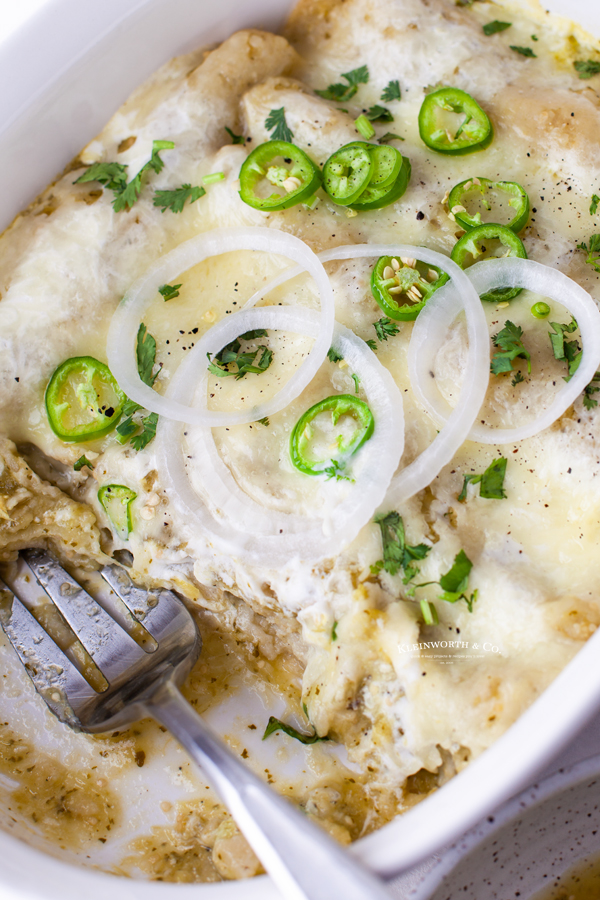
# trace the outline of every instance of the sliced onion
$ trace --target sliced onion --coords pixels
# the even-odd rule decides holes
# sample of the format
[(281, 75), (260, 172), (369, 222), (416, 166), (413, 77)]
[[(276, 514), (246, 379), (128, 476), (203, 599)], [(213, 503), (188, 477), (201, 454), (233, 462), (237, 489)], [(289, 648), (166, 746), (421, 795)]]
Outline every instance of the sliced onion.
[[(553, 300), (565, 307), (578, 322), (583, 346), (582, 360), (574, 376), (561, 388), (547, 408), (531, 422), (517, 428), (495, 428), (478, 424), (469, 431), (469, 439), (483, 443), (494, 444), (514, 443), (533, 436), (552, 425), (573, 403), (590, 381), (600, 365), (600, 314), (594, 301), (585, 290), (560, 271), (532, 260), (509, 257), (501, 259), (481, 261), (466, 271), (478, 295), (493, 289), (508, 287), (522, 287)], [(433, 358), (440, 345), (445, 330), (462, 308), (460, 297), (450, 290), (443, 298), (445, 318), (425, 331), (426, 322), (421, 317), (429, 310), (429, 302), (417, 322), (413, 336), (419, 340), (420, 356), (416, 347), (409, 359), (411, 381), (417, 397), (438, 423), (446, 423), (455, 413), (434, 387), (434, 381), (429, 374)]]
[[(336, 325), (333, 345), (359, 377), (375, 420), (374, 434), (353, 460), (354, 485), (344, 482), (345, 497), (323, 518), (287, 514), (267, 509), (243, 492), (218, 454), (210, 428), (201, 428), (200, 437), (207, 454), (198, 454), (194, 461), (198, 467), (205, 497), (200, 497), (192, 490), (185, 466), (182, 445), (182, 425), (171, 420), (160, 419), (157, 440), (158, 462), (170, 500), (181, 515), (198, 526), (205, 537), (222, 552), (255, 565), (274, 567), (284, 565), (295, 558), (318, 559), (335, 555), (351, 542), (382, 502), (403, 450), (404, 432), (401, 394), (391, 376), (364, 342), (343, 326)], [(280, 307), (249, 310), (253, 328), (266, 327), (272, 316), (277, 316), (277, 328), (313, 336), (318, 334), (320, 324), (319, 315), (309, 310)], [(191, 403), (195, 394), (203, 406), (206, 402), (204, 390), (198, 392), (190, 372), (192, 367), (188, 358), (181, 364), (168, 389), (168, 397), (182, 403)]]
[[(147, 409), (162, 416), (182, 422), (212, 426), (248, 423), (280, 411), (299, 395), (310, 382), (323, 362), (331, 344), (335, 315), (333, 293), (326, 273), (316, 256), (304, 242), (289, 234), (271, 229), (253, 228), (218, 229), (186, 241), (157, 261), (128, 291), (112, 319), (107, 340), (109, 365), (122, 390), (132, 399)], [(314, 344), (306, 358), (280, 391), (268, 401), (253, 408), (236, 412), (209, 411), (205, 408), (193, 407), (161, 395), (140, 380), (135, 354), (136, 339), (140, 323), (149, 306), (154, 302), (160, 286), (171, 282), (183, 272), (209, 257), (238, 250), (259, 250), (288, 257), (296, 262), (313, 277), (319, 292), (321, 305), (318, 333)], [(204, 389), (208, 382), (206, 354), (219, 352), (225, 345), (248, 330), (246, 312), (242, 310), (219, 322), (209, 330), (188, 354), (188, 377)]]

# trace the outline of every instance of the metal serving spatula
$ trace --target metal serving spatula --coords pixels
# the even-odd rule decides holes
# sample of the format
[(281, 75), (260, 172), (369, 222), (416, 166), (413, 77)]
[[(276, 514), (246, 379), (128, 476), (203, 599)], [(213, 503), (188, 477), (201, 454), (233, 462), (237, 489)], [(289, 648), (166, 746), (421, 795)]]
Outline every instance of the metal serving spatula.
[[(99, 574), (110, 590), (103, 606), (45, 552), (27, 549), (16, 562), (3, 566), (4, 581), (0, 580), (0, 624), (38, 691), (54, 714), (65, 724), (92, 733), (109, 732), (149, 715), (168, 728), (183, 745), (224, 800), (239, 827), (284, 896), (296, 900), (382, 900), (389, 897), (381, 881), (366, 870), (317, 826), (259, 779), (224, 746), (182, 696), (176, 686), (185, 678), (201, 651), (201, 639), (192, 616), (175, 594), (164, 589), (153, 594), (134, 586), (123, 567), (107, 566)], [(74, 633), (72, 645), (63, 652), (29, 610), (52, 602)]]

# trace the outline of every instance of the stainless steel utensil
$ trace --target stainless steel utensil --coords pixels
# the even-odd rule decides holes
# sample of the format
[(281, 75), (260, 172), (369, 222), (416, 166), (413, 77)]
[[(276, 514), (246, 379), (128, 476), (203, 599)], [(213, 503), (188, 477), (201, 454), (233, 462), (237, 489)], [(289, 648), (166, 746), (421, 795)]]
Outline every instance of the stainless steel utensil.
[[(96, 576), (98, 589), (91, 595), (45, 552), (26, 549), (15, 563), (5, 565), (0, 586), (0, 623), (38, 691), (54, 714), (64, 723), (90, 733), (113, 731), (150, 714), (177, 737), (222, 797), (247, 840), (285, 897), (297, 900), (383, 900), (389, 896), (381, 881), (361, 867), (352, 856), (252, 773), (218, 739), (182, 696), (177, 687), (188, 673), (201, 651), (201, 639), (192, 616), (175, 594), (164, 589), (154, 593), (135, 587), (124, 568), (108, 565)], [(74, 633), (72, 642), (63, 652), (29, 610), (52, 602)]]

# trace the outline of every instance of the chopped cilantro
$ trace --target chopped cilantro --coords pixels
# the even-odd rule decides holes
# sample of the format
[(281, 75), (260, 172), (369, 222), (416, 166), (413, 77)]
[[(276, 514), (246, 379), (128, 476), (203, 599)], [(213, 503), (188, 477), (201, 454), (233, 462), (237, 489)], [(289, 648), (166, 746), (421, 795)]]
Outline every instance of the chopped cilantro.
[(331, 346), (327, 353), (327, 357), (332, 363), (336, 363), (342, 361), (343, 357)]
[(579, 74), (579, 79), (588, 79), (600, 73), (600, 62), (591, 60), (580, 60), (575, 62), (574, 63), (574, 67)]
[(467, 486), (469, 483), (476, 484), (480, 484), (480, 497), (486, 499), (505, 499), (507, 496), (503, 486), (506, 470), (507, 462), (506, 458), (500, 457), (492, 462), (482, 474), (468, 474), (464, 476), (464, 481), (462, 490), (458, 497), (458, 502), (465, 502), (467, 498)]
[(277, 731), (282, 731), (289, 736), (297, 740), (306, 745), (313, 744), (322, 741), (327, 741), (331, 739), (327, 736), (321, 737), (315, 733), (311, 735), (304, 734), (293, 727), (282, 722), (277, 718), (270, 716), (262, 739), (264, 740)]
[(334, 620), (331, 633), (331, 639), (333, 642), (337, 641), (338, 636), (337, 635), (337, 628), (338, 622)]
[[(242, 350), (241, 341), (248, 341), (268, 335), (265, 329), (257, 329), (241, 335), (225, 347), (211, 359), (211, 354), (207, 354), (209, 361), (208, 371), (218, 377), (224, 377), (233, 376), (238, 380), (242, 378), (248, 373), (260, 374), (268, 369), (272, 361), (273, 352), (264, 345), (260, 345), (255, 351)], [(235, 371), (230, 370), (230, 365), (235, 365)]]
[(393, 140), (397, 140), (404, 141), (405, 139), (399, 135), (394, 133), (388, 132), (382, 136), (378, 140), (378, 144), (384, 144), (389, 142)]
[(531, 355), (525, 348), (521, 339), (523, 334), (522, 328), (507, 320), (503, 329), (493, 337), (493, 344), (500, 349), (494, 353), (491, 362), (491, 372), (495, 375), (513, 371), (512, 363), (515, 359), (522, 358), (527, 360), (528, 373), (531, 373)]
[(141, 380), (147, 385), (152, 387), (160, 370), (161, 366), (154, 374), (154, 369), (156, 353), (156, 340), (147, 330), (145, 325), (142, 321), (138, 329), (136, 350), (137, 358), (138, 370)]
[(140, 423), (133, 420), (133, 415), (130, 415), (126, 418), (122, 419), (116, 428), (116, 432), (119, 436), (119, 442), (123, 444), (127, 443), (130, 438), (138, 431)]
[(454, 603), (460, 600), (465, 600), (470, 613), (473, 611), (473, 605), (477, 598), (477, 589), (472, 593), (470, 597), (466, 594), (468, 583), (469, 575), (473, 565), (462, 548), (455, 558), (452, 566), (448, 572), (440, 578), (439, 584), (442, 589), (443, 593), (439, 598), (448, 602)]
[(116, 212), (131, 209), (140, 196), (143, 184), (143, 178), (146, 172), (151, 169), (158, 175), (164, 167), (164, 162), (160, 156), (160, 151), (168, 149), (173, 149), (175, 145), (172, 141), (156, 140), (153, 143), (151, 157), (138, 172), (131, 181), (126, 184), (120, 191), (116, 193), (113, 202), (113, 207)]
[(483, 32), (486, 36), (490, 36), (503, 31), (511, 27), (512, 23), (496, 20), (495, 20), (483, 25)]
[(407, 584), (415, 577), (419, 570), (414, 561), (424, 559), (431, 549), (428, 545), (422, 544), (412, 546), (406, 545), (404, 527), (402, 518), (395, 510), (385, 515), (381, 514), (375, 517), (374, 522), (380, 526), (382, 540), (383, 558), (370, 567), (372, 575), (376, 575), (382, 570), (393, 576), (397, 574), (402, 569), (404, 573), (403, 583)]
[(514, 376), (511, 381), (511, 385), (516, 388), (516, 385), (525, 381), (524, 377), (519, 370), (516, 370)]
[(345, 465), (337, 460), (333, 459), (330, 466), (323, 469), (323, 473), (327, 475), (327, 482), (335, 477), (336, 481), (345, 480), (349, 481), (353, 483), (353, 479), (346, 475), (342, 474)]
[[(123, 418), (116, 429), (119, 442), (124, 444), (130, 441), (132, 447), (137, 451), (146, 447), (155, 436), (158, 422), (158, 414), (152, 412), (140, 419), (134, 419), (134, 415), (145, 408), (128, 398), (123, 407)], [(149, 386), (152, 387), (162, 367), (160, 364), (154, 372), (156, 361), (156, 340), (147, 330), (145, 324), (141, 323), (138, 331), (136, 348), (138, 372), (142, 381)]]
[(384, 102), (389, 102), (401, 99), (401, 89), (398, 80), (391, 80), (382, 92), (380, 99)]
[(181, 213), (188, 198), (191, 204), (207, 193), (203, 187), (193, 186), (190, 184), (183, 184), (179, 188), (168, 190), (156, 190), (154, 194), (153, 203), (154, 207), (160, 207), (163, 213), (168, 209), (175, 213)]
[(85, 455), (83, 455), (75, 462), (73, 467), (75, 471), (80, 471), (83, 467), (87, 467), (91, 470), (93, 470), (93, 466), (91, 462), (87, 459)]
[(567, 341), (565, 336), (574, 332), (578, 327), (576, 320), (573, 317), (568, 325), (552, 322), (550, 324), (554, 332), (549, 334), (554, 356), (558, 360), (565, 360), (568, 365), (568, 376), (565, 376), (565, 381), (569, 381), (571, 377), (575, 374), (581, 360), (582, 352), (578, 340)]
[(342, 73), (341, 77), (347, 81), (347, 84), (339, 83), (331, 84), (324, 90), (316, 90), (315, 93), (325, 99), (340, 102), (345, 102), (353, 97), (357, 92), (359, 84), (369, 82), (369, 74), (368, 67), (365, 65), (346, 73)]
[(85, 173), (76, 180), (74, 184), (80, 183), (97, 182), (105, 186), (114, 192), (118, 193), (123, 190), (127, 182), (126, 164), (116, 163), (113, 162), (103, 163), (98, 162), (93, 164), (86, 169)]
[(373, 339), (367, 339), (365, 342), (370, 349), (375, 352), (377, 351), (377, 342)]
[(387, 317), (383, 317), (373, 324), (379, 341), (387, 341), (389, 337), (394, 336), (400, 332), (400, 329), (394, 321)]
[(532, 33), (531, 38), (532, 40), (537, 42), (539, 39), (537, 35), (533, 34)]
[(225, 129), (231, 138), (233, 144), (245, 144), (245, 138), (241, 135), (236, 135), (229, 127), (225, 126)]
[(286, 121), (284, 106), (279, 109), (272, 109), (265, 121), (265, 126), (267, 130), (271, 131), (270, 140), (291, 142), (293, 137), (293, 133), (289, 128)]
[(142, 431), (132, 437), (130, 442), (132, 447), (137, 451), (138, 451), (146, 447), (155, 436), (158, 422), (158, 414), (153, 412), (141, 419)]
[(586, 409), (590, 410), (598, 405), (598, 401), (592, 397), (592, 394), (600, 392), (600, 387), (596, 386), (593, 382), (600, 382), (600, 372), (596, 372), (591, 381), (584, 389), (583, 394), (583, 404)]
[(182, 285), (180, 282), (179, 284), (173, 285), (164, 284), (158, 288), (158, 292), (162, 295), (165, 301), (168, 301), (175, 298), (179, 296), (179, 289)]
[(600, 197), (593, 193), (589, 210), (590, 215), (594, 215), (597, 211), (600, 201)]
[(420, 602), (421, 611), (426, 625), (435, 625), (439, 624), (439, 619), (435, 605), (428, 600), (422, 599)]
[(204, 185), (209, 185), (220, 182), (225, 179), (225, 173), (222, 171), (210, 173), (205, 176), (203, 176), (202, 180)]
[(257, 420), (259, 425), (260, 424), (266, 427), (269, 427), (270, 423), (268, 417), (264, 417), (262, 418), (258, 420)]
[(394, 120), (394, 117), (390, 110), (377, 104), (368, 109), (365, 113), (366, 118), (370, 121), (386, 122), (390, 122)]
[(596, 272), (600, 272), (600, 234), (592, 234), (589, 240), (589, 245), (584, 242), (577, 245), (577, 249), (587, 253), (586, 263), (592, 266)]
[(537, 58), (537, 56), (534, 52), (530, 47), (525, 47), (510, 45), (510, 49), (520, 54), (525, 57), (532, 58)]
[(359, 395), (359, 389), (360, 379), (358, 375), (356, 374), (352, 374), (351, 376), (354, 382), (355, 388), (355, 394)]

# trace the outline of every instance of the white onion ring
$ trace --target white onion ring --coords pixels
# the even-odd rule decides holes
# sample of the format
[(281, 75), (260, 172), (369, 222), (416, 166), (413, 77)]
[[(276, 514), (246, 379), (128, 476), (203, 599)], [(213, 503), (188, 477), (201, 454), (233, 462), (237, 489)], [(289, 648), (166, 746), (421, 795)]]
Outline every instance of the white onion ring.
[[(549, 298), (565, 307), (577, 320), (582, 338), (583, 352), (580, 364), (574, 376), (558, 392), (548, 408), (532, 421), (520, 427), (505, 429), (476, 425), (469, 432), (469, 439), (488, 444), (503, 444), (514, 443), (533, 436), (552, 425), (573, 403), (590, 381), (600, 365), (600, 313), (593, 299), (585, 290), (560, 271), (532, 260), (510, 257), (501, 259), (481, 261), (466, 271), (478, 295), (493, 289), (508, 287), (522, 287)], [(428, 375), (431, 361), (440, 343), (439, 337), (443, 328), (448, 326), (462, 308), (459, 296), (450, 291), (444, 298), (444, 323), (435, 329), (427, 328), (428, 323), (422, 317), (429, 307), (429, 302), (417, 321), (412, 340), (418, 340), (421, 347), (427, 346), (427, 353), (420, 360), (414, 353), (408, 358), (413, 389), (419, 400), (437, 422), (443, 425), (454, 412), (439, 393), (426, 390), (433, 381)]]
[[(210, 429), (201, 429), (207, 458), (199, 457), (198, 462), (206, 471), (201, 473), (209, 504), (193, 493), (185, 467), (182, 450), (182, 425), (171, 420), (160, 419), (157, 438), (158, 462), (170, 500), (185, 519), (193, 521), (221, 551), (254, 564), (270, 567), (285, 565), (295, 557), (318, 559), (334, 555), (349, 544), (371, 518), (384, 497), (403, 450), (403, 420), (401, 395), (390, 374), (363, 341), (343, 326), (336, 325), (333, 345), (359, 376), (375, 420), (375, 433), (357, 454), (358, 469), (356, 484), (348, 487), (347, 495), (330, 513), (327, 520), (282, 513), (266, 509), (243, 492), (217, 453)], [(278, 319), (276, 327), (316, 337), (320, 326), (318, 314), (306, 309), (288, 309), (279, 307), (248, 310), (253, 328), (266, 327), (265, 313)], [(182, 363), (168, 388), (168, 396), (189, 403), (198, 395), (197, 387), (189, 373), (191, 367), (189, 358)], [(204, 392), (199, 391), (200, 402), (206, 404)]]
[[(451, 275), (451, 282), (434, 293), (417, 318), (409, 349), (409, 359), (424, 352), (428, 342), (427, 333), (436, 327), (436, 320), (441, 314), (449, 325), (457, 313), (448, 318), (444, 311), (448, 304), (455, 308), (449, 297), (450, 291), (456, 300), (457, 312), (465, 309), (469, 342), (468, 361), (459, 402), (447, 418), (443, 428), (427, 449), (394, 477), (385, 501), (391, 506), (398, 506), (430, 484), (444, 466), (449, 463), (467, 437), (484, 401), (489, 379), (489, 332), (481, 301), (468, 276), (456, 263), (438, 252), (410, 245), (361, 244), (338, 247), (319, 253), (318, 258), (322, 263), (340, 259), (346, 260), (374, 256), (395, 256), (415, 258), (436, 266)], [(253, 304), (276, 287), (301, 273), (298, 267), (288, 269), (252, 296), (243, 309)], [(425, 342), (418, 337), (425, 334)]]
[[(127, 395), (145, 408), (161, 416), (192, 424), (212, 426), (248, 423), (275, 413), (287, 406), (309, 384), (324, 360), (332, 340), (335, 314), (332, 290), (322, 264), (304, 242), (289, 234), (270, 229), (254, 228), (218, 229), (186, 241), (154, 263), (127, 292), (111, 321), (107, 342), (109, 367), (121, 388)], [(252, 409), (230, 412), (212, 411), (186, 405), (163, 396), (140, 380), (135, 357), (135, 343), (140, 322), (149, 306), (155, 301), (159, 286), (171, 282), (183, 272), (207, 258), (235, 250), (258, 250), (285, 256), (297, 262), (314, 278), (319, 292), (321, 305), (319, 330), (314, 344), (306, 358), (284, 386), (274, 397)], [(208, 383), (206, 352), (218, 353), (225, 345), (249, 329), (246, 325), (247, 313), (241, 311), (226, 318), (209, 330), (187, 355), (193, 359), (188, 377)]]

